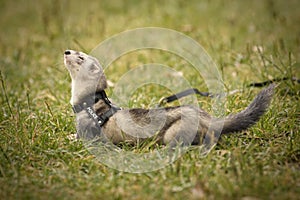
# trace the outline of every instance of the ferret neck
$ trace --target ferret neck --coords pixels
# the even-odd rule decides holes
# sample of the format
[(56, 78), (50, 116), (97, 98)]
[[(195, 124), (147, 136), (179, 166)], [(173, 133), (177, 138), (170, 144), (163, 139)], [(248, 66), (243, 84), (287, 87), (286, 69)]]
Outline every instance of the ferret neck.
[(104, 90), (102, 90), (95, 93), (90, 94), (85, 96), (80, 99), (79, 100), (77, 104), (73, 105), (72, 106), (75, 113), (78, 113), (85, 109), (87, 107), (92, 106), (101, 100), (103, 100), (105, 104), (111, 107), (111, 103), (108, 98)]
[[(72, 106), (74, 113), (79, 113), (83, 111), (86, 111), (90, 118), (96, 122), (97, 126), (102, 127), (109, 119), (112, 116), (120, 109), (119, 107), (115, 107), (109, 100), (104, 90), (103, 90), (91, 95), (88, 95), (84, 98), (77, 104)], [(104, 101), (104, 105), (102, 109), (106, 107), (106, 111), (102, 112), (98, 114), (97, 113), (94, 109), (94, 105), (99, 102), (102, 105)], [(98, 108), (99, 112), (102, 108)]]

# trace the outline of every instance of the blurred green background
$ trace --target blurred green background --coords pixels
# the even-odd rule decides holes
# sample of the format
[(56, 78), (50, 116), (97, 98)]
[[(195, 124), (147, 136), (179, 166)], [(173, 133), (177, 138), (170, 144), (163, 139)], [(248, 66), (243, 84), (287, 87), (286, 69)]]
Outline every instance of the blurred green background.
[[(88, 53), (101, 42), (111, 36), (130, 29), (144, 27), (160, 27), (172, 29), (190, 36), (202, 45), (218, 66), (228, 90), (240, 88), (253, 81), (263, 81), (278, 77), (299, 77), (300, 65), (300, 2), (296, 0), (285, 1), (281, 0), (217, 0), (147, 1), (129, 0), (91, 1), (69, 0), (36, 1), (24, 0), (8, 1), (0, 0), (0, 67), (1, 73), (0, 148), (0, 199), (184, 199), (297, 199), (300, 195), (299, 85), (292, 81), (285, 81), (278, 88), (269, 112), (257, 125), (239, 136), (226, 136), (207, 158), (199, 158), (197, 151), (192, 151), (170, 166), (160, 171), (144, 174), (127, 174), (110, 169), (95, 160), (82, 146), (80, 142), (67, 138), (71, 133), (75, 133), (72, 110), (69, 105), (70, 91), (70, 79), (67, 71), (63, 65), (63, 53), (65, 49), (74, 49)], [(112, 65), (105, 73), (115, 83), (125, 71), (137, 65), (151, 62), (164, 63), (181, 71), (194, 87), (206, 89), (201, 79), (185, 68), (188, 63), (157, 51), (147, 52), (142, 51), (125, 56)], [(132, 106), (148, 107), (166, 93), (165, 88), (140, 89), (133, 97)], [(241, 111), (259, 90), (247, 90), (243, 93), (228, 98), (227, 113)], [(201, 106), (210, 110), (209, 100), (200, 98)]]

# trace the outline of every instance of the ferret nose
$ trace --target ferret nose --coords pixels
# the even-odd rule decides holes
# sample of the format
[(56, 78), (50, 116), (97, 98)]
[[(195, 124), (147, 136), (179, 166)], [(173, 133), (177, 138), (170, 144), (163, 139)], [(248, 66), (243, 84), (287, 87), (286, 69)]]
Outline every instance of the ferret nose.
[(70, 55), (71, 53), (71, 51), (67, 50), (63, 53), (66, 55)]

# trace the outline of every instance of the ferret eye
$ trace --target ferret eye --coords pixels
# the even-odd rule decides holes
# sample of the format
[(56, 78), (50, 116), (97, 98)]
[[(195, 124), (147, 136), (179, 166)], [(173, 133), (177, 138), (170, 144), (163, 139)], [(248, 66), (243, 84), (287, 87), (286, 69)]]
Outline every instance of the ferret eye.
[(81, 56), (77, 57), (83, 61), (85, 59)]

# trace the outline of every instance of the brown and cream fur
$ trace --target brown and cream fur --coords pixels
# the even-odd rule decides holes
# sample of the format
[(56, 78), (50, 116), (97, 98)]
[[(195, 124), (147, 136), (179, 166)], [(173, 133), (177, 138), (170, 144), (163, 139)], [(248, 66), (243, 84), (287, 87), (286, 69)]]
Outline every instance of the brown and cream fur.
[[(224, 134), (237, 132), (245, 130), (256, 123), (265, 112), (270, 102), (273, 92), (274, 85), (272, 85), (261, 91), (247, 108), (239, 113), (230, 115), (223, 118), (216, 118), (211, 116), (206, 112), (200, 108), (187, 105), (183, 106), (152, 109), (151, 110), (138, 108), (128, 109), (123, 109), (115, 113), (100, 129), (84, 110), (76, 114), (77, 128), (77, 136), (86, 139), (92, 139), (101, 134), (102, 140), (106, 141), (110, 141), (115, 144), (126, 142), (134, 144), (138, 141), (153, 138), (157, 143), (175, 145), (180, 142), (185, 145), (194, 144), (199, 144), (204, 136), (208, 133), (211, 133), (217, 137), (220, 134)], [(71, 50), (66, 50), (64, 57), (64, 63), (70, 74), (72, 79), (72, 93), (71, 104), (75, 105), (88, 95), (97, 91), (105, 90), (107, 86), (107, 82), (102, 68), (97, 59), (84, 53)], [(93, 105), (93, 108), (99, 116), (110, 108), (102, 99)]]

